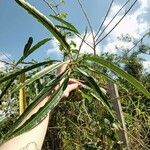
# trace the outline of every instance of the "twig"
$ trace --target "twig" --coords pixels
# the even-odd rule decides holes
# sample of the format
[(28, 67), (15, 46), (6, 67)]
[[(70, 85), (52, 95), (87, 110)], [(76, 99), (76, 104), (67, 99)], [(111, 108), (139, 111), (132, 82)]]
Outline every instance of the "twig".
[(84, 39), (79, 35), (77, 33), (76, 36), (82, 40), (83, 40), (83, 42), (91, 48), (93, 49), (93, 47)]
[(82, 40), (80, 45), (79, 48), (78, 54), (76, 59), (78, 59), (82, 46), (84, 41), (87, 34), (87, 27), (85, 30), (85, 33)]
[(118, 25), (124, 18), (129, 12), (138, 0), (135, 0), (134, 2), (130, 7), (121, 18), (109, 32), (102, 38), (98, 41), (96, 45), (97, 45), (107, 37)]
[(133, 47), (129, 49), (129, 51), (133, 50), (145, 37), (149, 35), (149, 33), (147, 33), (143, 35), (141, 39), (137, 41)]
[(94, 37), (94, 34), (92, 26), (89, 18), (88, 17), (88, 16), (84, 8), (83, 7), (83, 6), (80, 0), (78, 0), (78, 2), (80, 6), (85, 17), (87, 21), (92, 34)]
[(97, 37), (101, 30), (106, 20), (111, 9), (112, 5), (114, 1), (115, 0), (112, 0), (110, 4), (106, 14), (97, 32), (95, 36), (95, 39)]
[(55, 5), (54, 7), (56, 8), (58, 15), (60, 11), (59, 11), (58, 7), (61, 3), (56, 4), (56, 1), (54, 0), (53, 1)]
[(57, 14), (57, 13), (53, 8), (50, 3), (45, 0), (43, 0), (47, 5), (54, 13), (56, 16)]
[(89, 26), (90, 30), (92, 34), (93, 42), (93, 46), (94, 54), (96, 54), (96, 50), (95, 52), (96, 47), (95, 38), (93, 28), (91, 24), (90, 20), (82, 4), (80, 0), (78, 0), (78, 2), (85, 17)]
[[(117, 16), (121, 11), (130, 1), (131, 0), (129, 0), (126, 2), (125, 3), (118, 11), (115, 15), (105, 27), (100, 34), (96, 40), (97, 42), (98, 40), (104, 32), (112, 22)], [(123, 19), (125, 16), (122, 18)], [(118, 23), (119, 24), (121, 21)], [(112, 31), (111, 30), (111, 32), (112, 32)], [(110, 34), (110, 33), (109, 32), (109, 34)], [(106, 36), (107, 36), (107, 35), (106, 34)], [(98, 42), (98, 44), (99, 44), (99, 43)]]
[(0, 60), (0, 62), (4, 63), (8, 65), (12, 65), (11, 64), (3, 60)]
[(12, 62), (14, 61), (6, 54), (1, 50), (1, 52), (0, 53), (6, 57), (6, 58)]

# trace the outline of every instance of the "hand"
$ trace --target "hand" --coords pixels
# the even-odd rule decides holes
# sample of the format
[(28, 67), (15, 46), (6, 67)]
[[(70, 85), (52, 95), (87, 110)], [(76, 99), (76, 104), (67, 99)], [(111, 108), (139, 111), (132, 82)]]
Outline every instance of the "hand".
[[(67, 98), (69, 96), (70, 92), (74, 90), (80, 88), (78, 87), (82, 85), (81, 84), (78, 80), (74, 79), (69, 79), (67, 88), (66, 89), (63, 94), (62, 98)], [(67, 60), (69, 61), (65, 61), (67, 62), (59, 68), (58, 67), (57, 73), (58, 75), (65, 71), (68, 65), (71, 61), (72, 60)], [(56, 91), (58, 89), (58, 85), (55, 89)]]
[(78, 80), (74, 79), (69, 79), (67, 88), (65, 90), (63, 94), (62, 98), (67, 98), (69, 96), (70, 92), (74, 90), (79, 88), (80, 86), (81, 88), (81, 84)]

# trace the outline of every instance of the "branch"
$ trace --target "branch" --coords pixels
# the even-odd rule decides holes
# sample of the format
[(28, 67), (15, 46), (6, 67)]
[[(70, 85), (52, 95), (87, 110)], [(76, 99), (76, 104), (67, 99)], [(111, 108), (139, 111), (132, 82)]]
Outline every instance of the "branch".
[(115, 0), (112, 0), (106, 14), (103, 20), (103, 21), (100, 26), (95, 36), (95, 39), (97, 37), (101, 30), (103, 25), (104, 25), (105, 22), (111, 9), (112, 5), (114, 1)]
[(135, 0), (134, 2), (130, 7), (121, 18), (115, 25), (104, 37), (99, 40), (96, 44), (97, 45), (107, 37), (118, 25), (125, 17), (129, 12), (138, 0)]
[(96, 49), (95, 38), (93, 28), (91, 24), (90, 19), (89, 19), (87, 14), (84, 8), (83, 7), (83, 6), (80, 0), (78, 0), (78, 2), (85, 17), (89, 26), (90, 30), (92, 34), (93, 42), (93, 46), (94, 54), (96, 54), (95, 47)]
[(43, 0), (47, 5), (54, 13), (56, 16), (57, 14), (57, 13), (53, 8), (50, 3), (45, 0)]

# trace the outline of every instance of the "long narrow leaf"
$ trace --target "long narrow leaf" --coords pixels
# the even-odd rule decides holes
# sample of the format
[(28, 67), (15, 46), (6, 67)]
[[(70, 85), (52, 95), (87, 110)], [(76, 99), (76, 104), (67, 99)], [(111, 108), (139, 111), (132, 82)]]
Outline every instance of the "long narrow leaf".
[(150, 92), (148, 92), (146, 88), (138, 81), (132, 76), (124, 71), (120, 68), (112, 63), (108, 61), (103, 59), (103, 58), (97, 56), (85, 55), (84, 60), (95, 62), (101, 65), (110, 69), (117, 74), (122, 77), (130, 83), (141, 92), (146, 96), (149, 98), (150, 98)]
[(83, 67), (91, 72), (96, 73), (98, 75), (103, 77), (107, 80), (112, 82), (113, 83), (117, 84), (117, 82), (113, 79), (111, 78), (107, 75), (102, 72), (99, 71), (94, 69), (89, 66), (82, 65)]
[(27, 86), (25, 85), (30, 85), (32, 83), (36, 80), (40, 78), (49, 73), (54, 72), (54, 70), (55, 70), (60, 67), (67, 62), (57, 62), (59, 63), (52, 64), (52, 65), (47, 67), (35, 74), (29, 79), (28, 79), (23, 83), (25, 84), (21, 84), (15, 88), (12, 92), (13, 92), (21, 88)]
[(39, 124), (48, 114), (50, 112), (57, 106), (62, 97), (62, 95), (67, 86), (68, 80), (70, 78), (66, 78), (62, 84), (61, 85), (57, 92), (48, 100), (44, 106), (39, 109), (37, 113), (33, 114), (26, 122), (12, 133), (9, 138), (10, 139), (21, 134), (30, 130)]
[[(16, 65), (16, 66), (20, 63), (28, 56), (38, 48), (44, 44), (51, 39), (47, 39), (49, 38), (43, 40), (39, 42), (30, 49), (31, 46), (33, 41), (32, 37), (30, 37), (26, 45), (25, 46), (24, 50), (24, 54), (18, 61), (15, 65)], [(5, 95), (7, 91), (15, 79), (15, 78), (14, 76), (14, 79), (12, 79), (15, 74), (16, 72), (12, 72), (14, 73), (13, 75), (10, 75), (10, 74), (1, 79), (0, 78), (0, 83), (1, 83), (9, 79), (10, 79), (12, 80), (7, 83), (5, 88), (3, 89), (1, 94), (0, 95), (0, 101), (4, 95)], [(42, 65), (42, 63), (38, 66), (38, 63), (37, 65), (36, 63), (34, 67), (34, 65), (30, 67), (25, 68), (24, 72), (23, 70), (21, 71), (21, 70), (18, 72), (18, 74), (19, 76), (20, 72), (19, 74), (20, 71), (21, 72), (23, 73), (28, 71), (37, 67), (44, 65), (44, 62)], [(46, 65), (46, 62), (45, 63)], [(0, 102), (1, 104), (1, 101)]]
[(44, 65), (57, 61), (55, 60), (49, 60), (51, 61), (46, 61), (35, 64), (24, 68), (11, 73), (10, 73), (2, 78), (0, 79), (0, 83), (2, 83), (15, 77), (23, 73), (27, 72), (31, 70), (39, 67)]
[(18, 61), (16, 64), (17, 65), (25, 59), (32, 53), (43, 45), (51, 39), (49, 38), (45, 38), (47, 39), (44, 39), (40, 41), (32, 47), (29, 47), (28, 45), (28, 49), (25, 51), (24, 49), (24, 54), (23, 55)]
[(49, 82), (42, 90), (34, 99), (32, 103), (27, 107), (23, 113), (15, 122), (9, 131), (5, 136), (3, 139), (3, 142), (5, 142), (10, 136), (14, 130), (18, 128), (18, 126), (20, 126), (21, 125), (23, 121), (32, 110), (45, 98), (48, 94), (60, 81), (60, 79), (61, 81), (63, 77), (67, 75), (68, 71), (66, 71), (64, 72), (54, 79)]
[(23, 0), (15, 0), (18, 4), (26, 10), (34, 17), (49, 30), (53, 35), (60, 43), (66, 50), (70, 50), (70, 47), (65, 38), (61, 33), (62, 32), (58, 31), (54, 24), (44, 15), (34, 7), (27, 2)]
[[(81, 91), (82, 96), (86, 99), (91, 101), (91, 100), (95, 99), (101, 102), (101, 103), (106, 109), (110, 114), (111, 116), (111, 121), (115, 122), (113, 121), (115, 121), (115, 117), (112, 111), (104, 102), (100, 97), (93, 93), (93, 92), (89, 95), (87, 91), (86, 93), (83, 91)], [(92, 90), (90, 91), (93, 91), (90, 87), (88, 88)]]
[(55, 26), (59, 29), (67, 30), (72, 32), (80, 34), (75, 30), (64, 26), (58, 25)]
[(108, 104), (107, 106), (102, 99), (95, 94), (93, 93), (91, 93), (91, 96), (97, 100), (101, 102), (101, 103), (106, 109), (110, 114), (111, 116), (111, 121), (115, 122), (114, 121), (116, 120), (111, 108), (109, 106), (108, 108)]
[(49, 16), (56, 20), (62, 23), (62, 24), (66, 25), (66, 27), (77, 33), (80, 33), (78, 31), (72, 24), (65, 20), (59, 17), (52, 15)]
[[(101, 90), (94, 79), (92, 78), (94, 77), (92, 77), (82, 70), (78, 68), (77, 70), (81, 73), (86, 82), (84, 84), (88, 85), (90, 87), (98, 93), (96, 94), (100, 94), (99, 95), (107, 106), (110, 108), (111, 108), (110, 103), (109, 105), (108, 99)], [(86, 84), (87, 81), (88, 84)]]
[(31, 47), (33, 42), (33, 38), (31, 37), (30, 36), (26, 45), (25, 44), (23, 55), (26, 55)]
[(112, 111), (112, 108), (109, 102), (108, 103), (109, 98), (104, 94), (97, 84), (93, 77), (92, 77), (82, 70), (78, 68), (77, 70), (81, 73), (83, 78), (84, 78), (86, 82), (84, 84), (90, 88), (92, 92), (91, 95), (91, 96), (101, 102), (102, 104), (106, 109), (109, 113), (111, 117), (111, 120), (114, 121), (115, 119), (115, 117)]

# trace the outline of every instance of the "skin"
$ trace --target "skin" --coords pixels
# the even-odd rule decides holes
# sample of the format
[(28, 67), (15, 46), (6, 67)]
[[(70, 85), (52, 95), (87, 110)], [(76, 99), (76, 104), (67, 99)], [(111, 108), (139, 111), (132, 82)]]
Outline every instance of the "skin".
[[(45, 136), (47, 130), (49, 119), (49, 113), (46, 118), (39, 124), (36, 127), (29, 131), (8, 141), (1, 146), (0, 149), (1, 150), (41, 150)], [(80, 82), (74, 79), (70, 79), (67, 87), (63, 94), (62, 98), (66, 98), (68, 97), (70, 92), (76, 89), (81, 85)], [(50, 96), (47, 96), (37, 107), (30, 112), (30, 113), (25, 119), (22, 123), (22, 124), (35, 113), (45, 104)]]
[[(3, 144), (0, 148), (0, 150), (41, 150), (46, 133), (49, 121), (49, 115), (51, 114), (48, 114), (46, 118), (34, 128), (31, 130), (16, 137), (10, 140)], [(68, 85), (62, 96), (62, 99), (66, 98), (69, 96), (70, 92), (74, 90), (79, 88), (81, 85), (81, 84), (78, 80), (74, 79), (69, 79)], [(45, 104), (51, 95), (49, 95), (38, 104), (28, 115), (23, 121), (20, 125), (21, 125), (35, 113)], [(67, 65), (67, 63), (60, 68), (58, 75), (59, 74), (61, 73), (66, 69)], [(55, 87), (55, 89), (56, 91), (59, 87), (59, 85)], [(66, 62), (68, 63), (70, 61)]]

